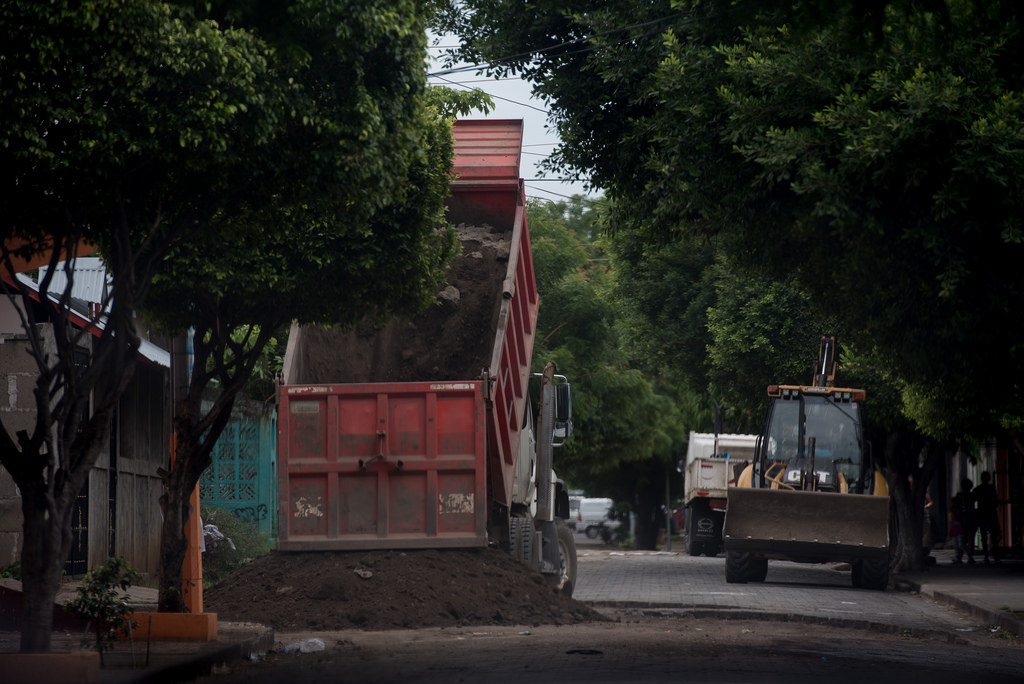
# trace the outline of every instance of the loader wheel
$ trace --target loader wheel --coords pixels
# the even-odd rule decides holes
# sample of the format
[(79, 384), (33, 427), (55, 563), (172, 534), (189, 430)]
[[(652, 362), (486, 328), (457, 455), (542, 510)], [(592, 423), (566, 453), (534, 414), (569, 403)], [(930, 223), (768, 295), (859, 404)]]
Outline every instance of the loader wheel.
[(853, 563), (851, 567), (852, 586), (872, 590), (885, 590), (888, 584), (889, 576), (889, 564), (887, 559), (879, 560), (864, 560)]
[(749, 552), (726, 551), (726, 579), (728, 583), (762, 582), (766, 580), (768, 560), (753, 558)]
[(577, 559), (573, 535), (565, 525), (556, 525), (558, 544), (559, 566), (559, 575), (546, 575), (549, 582), (561, 593), (571, 597), (575, 586), (577, 574)]

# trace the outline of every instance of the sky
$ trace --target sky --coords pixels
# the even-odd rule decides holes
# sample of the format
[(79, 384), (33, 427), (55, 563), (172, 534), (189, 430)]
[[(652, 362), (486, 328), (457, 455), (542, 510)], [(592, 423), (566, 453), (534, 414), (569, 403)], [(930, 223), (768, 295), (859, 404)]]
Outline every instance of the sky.
[[(543, 172), (537, 165), (554, 150), (559, 140), (553, 128), (547, 128), (548, 118), (545, 102), (532, 97), (530, 84), (519, 78), (497, 80), (469, 70), (454, 74), (429, 77), (427, 82), (433, 85), (442, 85), (455, 89), (477, 88), (492, 96), (495, 109), (487, 115), (480, 113), (473, 117), (500, 119), (523, 119), (524, 136), (520, 172), (525, 181), (527, 197), (558, 201), (579, 194), (595, 197), (600, 193), (587, 191), (582, 181), (559, 181), (565, 175)], [(429, 35), (429, 52), (432, 58), (442, 53), (445, 47), (456, 47), (459, 39), (448, 35), (440, 37)], [(443, 71), (444, 67), (435, 59), (429, 66), (430, 72)]]

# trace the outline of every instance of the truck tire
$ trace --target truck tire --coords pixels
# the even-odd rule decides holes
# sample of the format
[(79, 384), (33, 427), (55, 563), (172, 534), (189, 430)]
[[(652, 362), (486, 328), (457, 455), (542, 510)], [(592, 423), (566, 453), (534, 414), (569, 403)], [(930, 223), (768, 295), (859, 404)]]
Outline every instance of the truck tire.
[(854, 587), (872, 590), (884, 590), (888, 587), (889, 575), (889, 564), (887, 559), (875, 560), (869, 560), (856, 561), (851, 567), (851, 579)]
[(600, 534), (600, 528), (597, 526), (588, 526), (585, 531), (585, 534), (588, 539), (596, 539)]
[(547, 579), (559, 592), (571, 597), (576, 583), (577, 571), (577, 558), (574, 540), (572, 533), (565, 525), (556, 525), (558, 542), (559, 566), (560, 571), (558, 575), (546, 575)]
[(533, 553), (533, 522), (529, 517), (511, 516), (509, 525), (510, 545), (510, 554), (517, 559), (532, 567)]
[(726, 579), (728, 583), (762, 582), (766, 580), (768, 559), (757, 559), (752, 557), (749, 552), (727, 551), (726, 558)]
[(685, 509), (685, 518), (683, 536), (684, 548), (687, 554), (695, 557), (701, 555), (703, 548), (703, 543), (694, 541), (693, 538), (693, 530), (694, 520), (696, 516), (693, 506), (687, 506)]

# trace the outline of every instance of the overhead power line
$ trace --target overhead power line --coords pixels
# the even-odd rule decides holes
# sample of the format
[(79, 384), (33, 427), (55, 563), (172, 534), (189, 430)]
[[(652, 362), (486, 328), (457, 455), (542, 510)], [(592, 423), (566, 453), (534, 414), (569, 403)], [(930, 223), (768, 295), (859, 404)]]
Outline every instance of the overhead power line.
[(435, 77), (450, 84), (462, 87), (468, 90), (474, 90), (482, 92), (493, 98), (532, 109), (547, 114), (551, 113), (549, 111), (529, 104), (489, 93), (483, 89), (470, 86), (465, 86), (461, 84), (439, 76)]
[[(625, 31), (657, 25), (676, 18), (683, 16), (683, 13), (676, 13), (653, 20), (593, 34), (588, 36), (564, 42), (537, 50), (517, 53), (496, 59), (486, 64), (468, 65), (426, 74), (430, 77), (436, 77), (469, 71), (480, 70), (490, 66), (494, 66), (520, 58), (529, 57), (533, 55), (542, 55), (557, 49), (590, 41), (597, 38)], [(576, 54), (597, 49), (601, 46), (594, 46), (582, 50), (566, 54)], [(634, 37), (627, 37), (618, 42), (636, 39)], [(654, 32), (646, 32), (639, 37), (650, 35)]]

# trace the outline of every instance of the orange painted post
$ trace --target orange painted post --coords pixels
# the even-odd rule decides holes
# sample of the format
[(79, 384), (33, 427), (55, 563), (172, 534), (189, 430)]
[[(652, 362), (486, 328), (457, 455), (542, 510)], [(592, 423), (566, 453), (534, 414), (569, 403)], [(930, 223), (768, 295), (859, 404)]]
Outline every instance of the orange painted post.
[[(201, 550), (202, 536), (200, 513), (199, 488), (197, 484), (189, 499), (191, 514), (184, 522), (187, 545), (182, 568), (182, 598), (186, 609), (193, 614), (203, 614), (202, 562)], [(180, 400), (187, 395), (190, 379), (191, 345), (187, 335), (178, 335), (172, 341), (171, 372), (172, 390), (171, 394), (172, 420)], [(171, 468), (175, 466), (177, 439), (176, 433), (171, 433)]]
[[(199, 488), (198, 483), (190, 496), (189, 502), (192, 512), (185, 524), (185, 531), (187, 546), (182, 568), (182, 595), (184, 604), (190, 613), (197, 614), (203, 612), (202, 563), (201, 547), (202, 533), (199, 503)], [(177, 434), (171, 433), (171, 464), (173, 469), (176, 457)]]
[(192, 512), (185, 526), (186, 537), (188, 545), (183, 565), (183, 594), (184, 602), (189, 612), (194, 614), (203, 613), (202, 559), (201, 548), (202, 533), (199, 503), (199, 489), (198, 484), (190, 496), (190, 504)]

